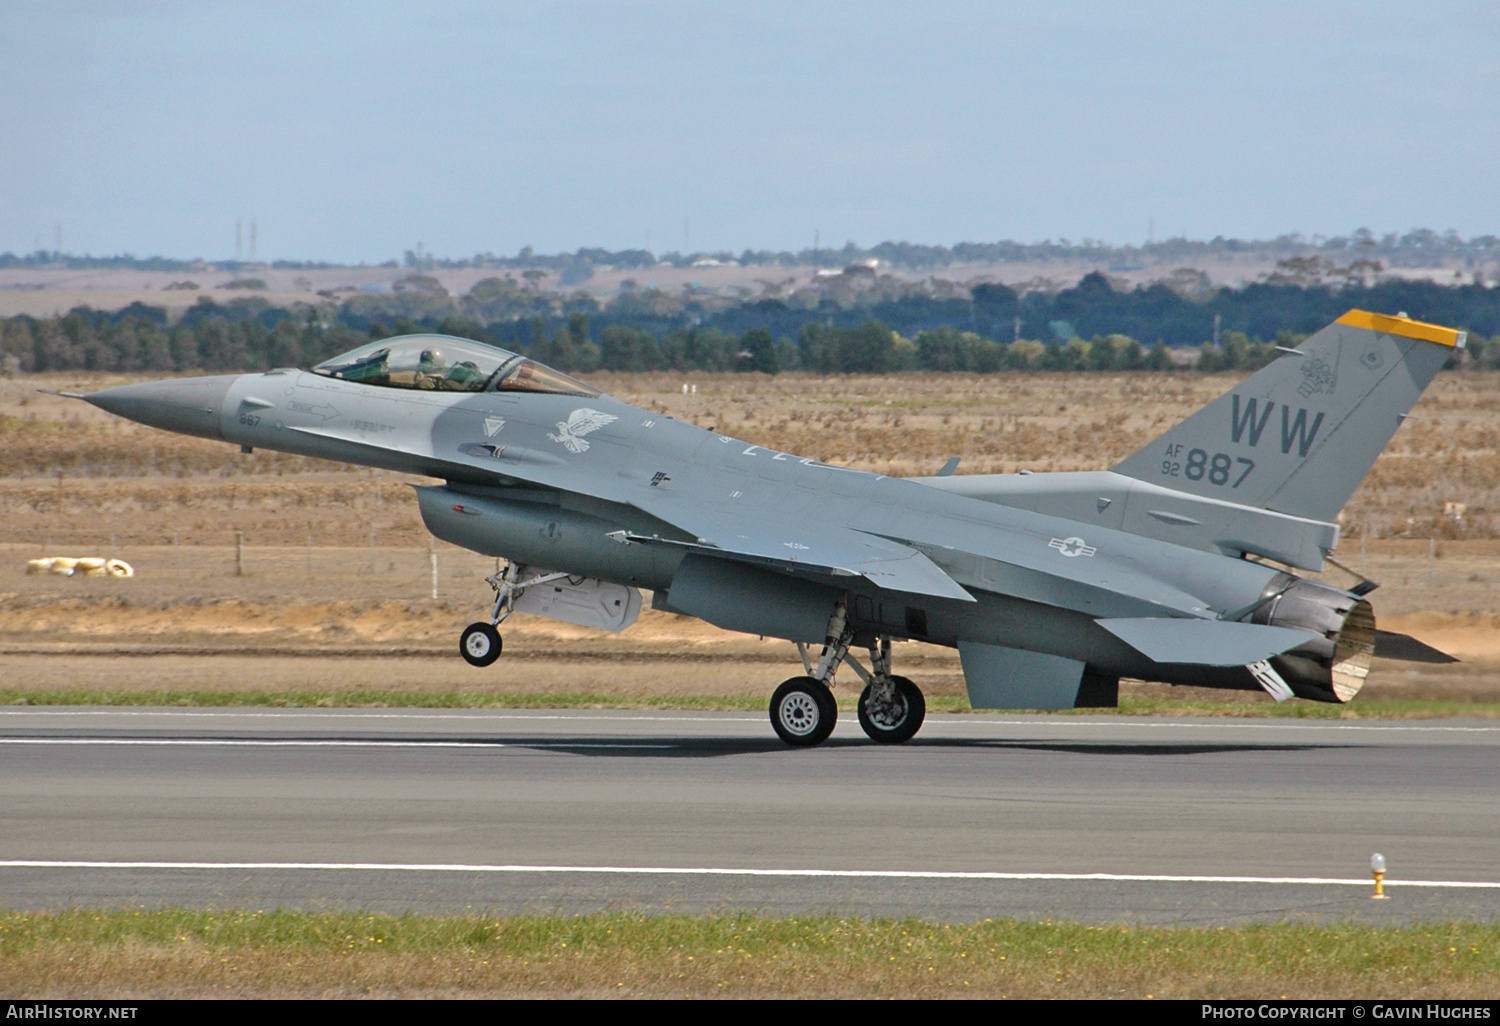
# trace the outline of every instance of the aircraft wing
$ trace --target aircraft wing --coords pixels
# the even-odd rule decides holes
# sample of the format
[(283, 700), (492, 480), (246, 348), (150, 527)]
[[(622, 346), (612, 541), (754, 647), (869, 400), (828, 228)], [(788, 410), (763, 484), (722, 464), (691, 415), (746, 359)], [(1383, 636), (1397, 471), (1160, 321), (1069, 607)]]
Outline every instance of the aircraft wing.
[[(552, 454), (510, 446), (504, 460), (475, 473), (486, 461), (465, 450), (474, 463), (445, 460), (422, 449), (403, 451), (414, 460), (414, 471), (463, 481), (467, 477), (491, 477), (498, 472), (545, 487), (574, 489), (603, 499), (630, 504), (698, 539), (695, 544), (620, 531), (612, 536), (625, 542), (674, 546), (708, 556), (776, 567), (799, 575), (864, 577), (883, 589), (970, 602), (975, 598), (925, 555), (904, 544), (836, 524), (737, 517), (665, 496), (665, 501), (642, 501), (638, 490), (622, 484), (620, 478), (577, 480), (577, 471)], [(371, 443), (350, 439), (331, 431), (299, 427), (302, 433), (334, 439), (362, 449), (377, 449)]]
[(971, 602), (975, 598), (922, 553), (902, 544), (846, 528), (821, 525), (814, 528), (801, 524), (780, 529), (743, 520), (720, 518), (711, 526), (696, 524), (712, 533), (700, 535), (697, 543), (668, 540), (621, 531), (611, 536), (622, 542), (670, 546), (690, 551), (698, 555), (769, 566), (797, 574), (843, 577), (862, 576), (883, 589)]
[(1241, 666), (1265, 660), (1319, 637), (1311, 632), (1279, 627), (1209, 619), (1165, 618), (1109, 618), (1095, 621), (1124, 642), (1158, 663), (1216, 666)]

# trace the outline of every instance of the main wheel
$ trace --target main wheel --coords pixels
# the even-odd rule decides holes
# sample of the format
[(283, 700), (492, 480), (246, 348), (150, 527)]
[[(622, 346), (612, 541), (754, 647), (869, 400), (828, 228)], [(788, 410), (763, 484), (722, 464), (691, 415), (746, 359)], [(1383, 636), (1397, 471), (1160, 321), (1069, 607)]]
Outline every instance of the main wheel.
[(793, 746), (811, 746), (819, 744), (829, 737), (837, 722), (837, 706), (830, 690), (825, 684), (812, 677), (798, 677), (787, 680), (777, 688), (771, 699), (769, 712), (773, 727), (782, 740)]
[(857, 710), (860, 726), (870, 738), (880, 743), (895, 744), (907, 741), (917, 733), (925, 719), (925, 700), (919, 688), (908, 678), (897, 676), (891, 678), (895, 687), (894, 700), (887, 704), (879, 705), (872, 701), (872, 686), (866, 686), (859, 699)]
[(484, 667), (492, 664), (500, 657), (502, 650), (502, 639), (494, 625), (484, 622), (477, 622), (468, 626), (461, 635), (459, 646), (460, 653), (467, 662), (476, 667)]

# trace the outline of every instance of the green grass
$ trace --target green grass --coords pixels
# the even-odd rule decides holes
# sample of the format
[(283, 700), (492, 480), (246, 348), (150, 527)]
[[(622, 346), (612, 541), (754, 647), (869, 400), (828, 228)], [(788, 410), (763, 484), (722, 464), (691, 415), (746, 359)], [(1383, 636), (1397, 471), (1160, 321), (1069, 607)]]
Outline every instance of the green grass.
[(180, 911), (67, 911), (54, 914), (0, 913), (0, 990), (14, 997), (99, 993), (182, 995), (213, 993), (323, 994), (429, 992), (468, 993), (845, 996), (1218, 997), (1450, 997), (1494, 995), (1500, 981), (1500, 926), (1460, 923), (1397, 928), (1286, 924), (1223, 928), (1129, 927), (1001, 920), (948, 926), (912, 919), (871, 920), (823, 916), (593, 914), (575, 917), (388, 916), (351, 913)]
[[(0, 705), (56, 706), (61, 705), (334, 708), (643, 709), (697, 711), (765, 711), (769, 696), (714, 696), (633, 697), (582, 692), (534, 693), (411, 692), (388, 690), (285, 691), (66, 690), (0, 689)], [(1296, 719), (1341, 719), (1500, 718), (1500, 702), (1402, 699), (1357, 699), (1347, 706), (1298, 701), (1278, 705), (1268, 702), (1156, 699), (1126, 696), (1118, 709), (1063, 710), (1046, 715), (1115, 716), (1270, 717)], [(935, 713), (975, 713), (964, 697), (932, 696), (927, 699), (928, 711)], [(839, 709), (852, 713), (857, 702), (851, 694), (839, 696)], [(1040, 714), (1021, 709), (1006, 714)]]

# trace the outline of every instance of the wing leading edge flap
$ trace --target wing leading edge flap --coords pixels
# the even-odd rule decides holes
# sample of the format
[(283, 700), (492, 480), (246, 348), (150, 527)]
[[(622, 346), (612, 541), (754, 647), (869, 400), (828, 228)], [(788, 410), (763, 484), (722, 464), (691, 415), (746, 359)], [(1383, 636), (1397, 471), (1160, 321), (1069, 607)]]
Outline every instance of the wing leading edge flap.
[(1116, 618), (1096, 620), (1098, 624), (1132, 647), (1157, 663), (1217, 666), (1241, 666), (1262, 661), (1317, 638), (1316, 634), (1287, 628), (1207, 619), (1163, 618)]
[(797, 574), (843, 577), (863, 577), (883, 589), (970, 602), (976, 601), (968, 592), (923, 554), (903, 545), (862, 534), (855, 539), (831, 539), (825, 535), (797, 543), (796, 553), (785, 550), (786, 544), (738, 534), (736, 544), (729, 546), (676, 541), (618, 531), (609, 536), (624, 543), (663, 545), (689, 551), (698, 555), (766, 566)]

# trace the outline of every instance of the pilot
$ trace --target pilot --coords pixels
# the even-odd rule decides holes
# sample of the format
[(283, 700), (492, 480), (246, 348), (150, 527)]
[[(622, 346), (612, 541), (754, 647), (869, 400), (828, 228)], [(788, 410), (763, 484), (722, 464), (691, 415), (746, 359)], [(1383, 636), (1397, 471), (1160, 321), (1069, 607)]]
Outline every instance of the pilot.
[(448, 371), (443, 384), (444, 389), (459, 391), (479, 391), (487, 379), (487, 375), (482, 374), (474, 361), (465, 360), (457, 363)]
[(434, 348), (423, 349), (420, 355), (418, 368), (415, 377), (415, 383), (419, 389), (434, 389), (442, 387), (446, 363), (444, 355), (440, 349)]

